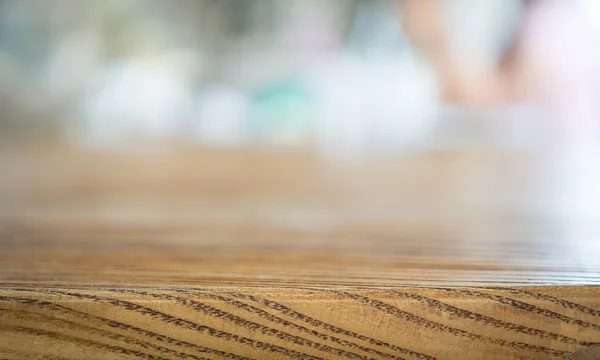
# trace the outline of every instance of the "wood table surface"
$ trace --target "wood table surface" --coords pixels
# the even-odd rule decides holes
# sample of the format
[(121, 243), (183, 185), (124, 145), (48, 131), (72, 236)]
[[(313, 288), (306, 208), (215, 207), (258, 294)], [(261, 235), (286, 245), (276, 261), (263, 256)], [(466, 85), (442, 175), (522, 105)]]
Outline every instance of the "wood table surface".
[(334, 159), (303, 152), (187, 149), (117, 152), (36, 146), (0, 149), (0, 359), (554, 359), (563, 359), (577, 351), (600, 352), (600, 222), (594, 209), (598, 194), (591, 183), (554, 155), (484, 149), (421, 151), (396, 156)]

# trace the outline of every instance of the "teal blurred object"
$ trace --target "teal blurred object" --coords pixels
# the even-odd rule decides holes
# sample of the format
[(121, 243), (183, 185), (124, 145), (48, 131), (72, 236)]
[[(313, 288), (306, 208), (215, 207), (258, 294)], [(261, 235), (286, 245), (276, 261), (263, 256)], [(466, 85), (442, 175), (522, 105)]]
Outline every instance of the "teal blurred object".
[(258, 137), (270, 144), (279, 145), (302, 145), (311, 141), (314, 133), (314, 126), (316, 114), (316, 103), (314, 95), (300, 80), (286, 80), (274, 84), (255, 93), (252, 98), (253, 104), (253, 127)]

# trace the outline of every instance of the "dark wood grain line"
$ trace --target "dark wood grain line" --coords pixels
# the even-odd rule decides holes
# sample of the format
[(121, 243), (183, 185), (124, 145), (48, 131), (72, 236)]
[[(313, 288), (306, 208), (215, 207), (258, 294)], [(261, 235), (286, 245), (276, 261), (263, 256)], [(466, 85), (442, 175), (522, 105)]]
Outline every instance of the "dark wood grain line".
[(135, 357), (150, 360), (169, 360), (169, 359), (156, 356), (133, 350), (117, 346), (102, 343), (91, 340), (68, 335), (62, 334), (57, 332), (38, 329), (29, 327), (0, 324), (0, 331), (12, 331), (24, 334), (28, 334), (36, 336), (44, 336), (56, 340), (60, 340), (68, 342), (87, 346), (116, 353), (135, 356)]
[[(509, 306), (515, 308), (523, 310), (556, 320), (569, 324), (600, 331), (600, 325), (594, 324), (557, 313), (553, 311), (541, 308), (540, 307), (511, 298), (503, 296), (489, 294), (474, 290), (456, 289), (435, 288), (439, 290), (450, 291), (459, 294), (483, 298)], [(588, 346), (594, 346), (593, 342)]]
[(390, 359), (404, 359), (401, 357), (387, 353), (349, 341), (341, 339), (337, 337), (323, 333), (310, 329), (274, 315), (262, 309), (215, 293), (197, 292), (192, 292), (188, 290), (178, 289), (174, 289), (171, 291), (188, 295), (199, 296), (224, 302), (243, 310), (256, 314), (265, 319), (277, 324), (283, 325), (314, 336), (326, 341), (330, 341), (349, 348), (377, 355), (383, 358)]
[(39, 323), (56, 325), (55, 329), (82, 329), (91, 333), (97, 334), (101, 336), (139, 346), (146, 349), (153, 349), (162, 353), (170, 355), (180, 359), (211, 360), (204, 357), (200, 357), (193, 355), (177, 351), (133, 338), (119, 334), (95, 328), (75, 322), (50, 316), (51, 315), (41, 314), (24, 310), (4, 309), (0, 308), (0, 312), (8, 313), (22, 320), (30, 320), (36, 318), (40, 320)]
[[(377, 355), (383, 358), (392, 359), (404, 359), (401, 357), (380, 351), (376, 349), (364, 346), (351, 341), (341, 339), (337, 337), (319, 332), (305, 327), (271, 314), (262, 309), (224, 296), (212, 294), (205, 294), (205, 296), (223, 301), (250, 312), (256, 313), (263, 317), (268, 319), (273, 322), (289, 326), (295, 329), (318, 337), (326, 341), (331, 341), (346, 347)], [(419, 354), (408, 350), (397, 347), (401, 350), (401, 353), (408, 355)], [(351, 333), (348, 330), (342, 329), (345, 333)], [(397, 351), (399, 349), (392, 349)]]
[(529, 296), (534, 298), (538, 300), (550, 302), (559, 305), (564, 308), (575, 310), (584, 314), (593, 316), (600, 317), (600, 311), (566, 300), (558, 298), (553, 296), (537, 293), (532, 292), (520, 289), (513, 288), (489, 287), (489, 288), (497, 291), (506, 292), (513, 294), (521, 294)]
[(299, 312), (277, 302), (267, 299), (262, 299), (252, 295), (230, 292), (229, 294), (235, 297), (248, 300), (262, 304), (269, 308), (277, 311), (288, 316), (316, 327), (318, 327), (337, 334), (341, 334), (367, 342), (373, 345), (382, 347), (421, 359), (426, 360), (436, 360), (436, 358), (432, 356), (387, 343), (383, 341), (359, 334), (322, 321)]
[(110, 327), (132, 332), (144, 336), (163, 342), (170, 344), (184, 347), (195, 350), (201, 353), (216, 355), (225, 358), (237, 360), (253, 360), (252, 358), (241, 356), (235, 354), (190, 343), (163, 335), (137, 327), (83, 312), (53, 302), (34, 299), (0, 296), (0, 300), (23, 303), (29, 305), (34, 305), (50, 312), (59, 312), (68, 315), (74, 315), (92, 321), (98, 321)]
[[(8, 353), (12, 355), (18, 355), (22, 357), (19, 359), (28, 360), (37, 358), (45, 360), (74, 360), (71, 358), (69, 358), (58, 356), (45, 355), (41, 357), (40, 358), (39, 354), (35, 354), (35, 355), (30, 352), (22, 351), (18, 351), (14, 349), (9, 349)], [(14, 360), (15, 358), (14, 357), (10, 359), (8, 358), (0, 358), (0, 360)], [(7, 352), (3, 352), (2, 355), (5, 355)]]
[(550, 332), (505, 321), (456, 307), (432, 298), (422, 296), (398, 291), (391, 291), (389, 292), (403, 298), (415, 300), (428, 305), (442, 311), (464, 319), (468, 319), (498, 328), (502, 328), (510, 331), (535, 336), (544, 339), (562, 342), (568, 344), (580, 344), (579, 340), (573, 338)]
[(110, 290), (120, 292), (152, 297), (165, 300), (173, 301), (185, 306), (201, 312), (208, 316), (225, 319), (233, 323), (238, 326), (254, 330), (259, 331), (263, 334), (277, 337), (278, 339), (321, 351), (329, 354), (333, 354), (339, 356), (343, 356), (351, 359), (372, 360), (369, 358), (359, 354), (336, 348), (295, 335), (291, 334), (250, 321), (238, 316), (195, 300), (170, 295), (162, 293), (150, 293), (142, 291), (130, 290)]
[(416, 324), (423, 328), (432, 329), (440, 332), (462, 337), (486, 343), (519, 350), (526, 350), (544, 353), (555, 356), (563, 356), (565, 352), (549, 348), (542, 346), (493, 338), (438, 323), (424, 318), (378, 300), (344, 291), (316, 289), (313, 290), (335, 294), (344, 298), (351, 299), (371, 307), (400, 319), (406, 321)]
[[(50, 290), (44, 289), (42, 292), (69, 296), (81, 299), (87, 299), (96, 302), (104, 303), (119, 307), (127, 311), (133, 311), (148, 316), (166, 323), (175, 325), (199, 332), (200, 333), (224, 340), (232, 341), (239, 344), (252, 347), (274, 353), (278, 353), (293, 358), (301, 360), (324, 360), (323, 358), (264, 342), (233, 334), (187, 320), (175, 317), (148, 307), (140, 305), (127, 301), (111, 298), (105, 298), (97, 296), (70, 292), (71, 291)], [(27, 291), (25, 288), (18, 290)]]

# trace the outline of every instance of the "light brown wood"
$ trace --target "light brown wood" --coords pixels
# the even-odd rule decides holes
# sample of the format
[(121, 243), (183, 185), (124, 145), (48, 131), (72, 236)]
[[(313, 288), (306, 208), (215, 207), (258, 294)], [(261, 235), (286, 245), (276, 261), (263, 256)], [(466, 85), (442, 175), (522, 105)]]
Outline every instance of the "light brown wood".
[(591, 219), (561, 217), (548, 211), (553, 206), (552, 172), (547, 158), (529, 154), (485, 152), (427, 152), (385, 159), (331, 161), (310, 154), (195, 150), (180, 149), (167, 153), (115, 155), (72, 150), (71, 148), (1, 150), (0, 211), (0, 359), (450, 359), (562, 359), (578, 350), (593, 354), (600, 346), (600, 261), (595, 239), (600, 233)]

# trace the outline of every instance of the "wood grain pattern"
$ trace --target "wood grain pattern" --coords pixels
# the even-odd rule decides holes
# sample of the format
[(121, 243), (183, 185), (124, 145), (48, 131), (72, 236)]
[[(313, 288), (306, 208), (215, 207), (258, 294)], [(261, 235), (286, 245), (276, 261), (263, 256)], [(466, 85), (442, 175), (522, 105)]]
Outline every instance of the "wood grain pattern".
[(550, 194), (541, 190), (549, 173), (542, 171), (543, 159), (513, 154), (424, 153), (403, 158), (332, 164), (313, 155), (195, 151), (156, 155), (106, 155), (61, 150), (37, 150), (0, 151), (0, 166), (10, 172), (0, 180), (0, 359), (562, 359), (578, 351), (592, 354), (600, 350), (600, 261), (595, 236), (600, 235), (593, 223), (551, 216), (543, 210)]
[[(66, 358), (212, 358), (254, 359), (277, 358), (316, 359), (342, 358), (357, 359), (385, 359), (504, 358), (546, 359), (561, 358), (581, 348), (600, 347), (600, 317), (591, 315), (597, 302), (598, 289), (587, 287), (568, 288), (567, 296), (553, 296), (565, 292), (565, 288), (473, 289), (435, 288), (362, 289), (320, 288), (186, 288), (171, 289), (113, 288), (94, 289), (32, 288), (11, 288), (0, 291), (0, 310), (2, 341), (0, 355), (9, 357), (23, 353), (32, 358), (60, 356)], [(561, 299), (558, 303), (547, 299)]]

